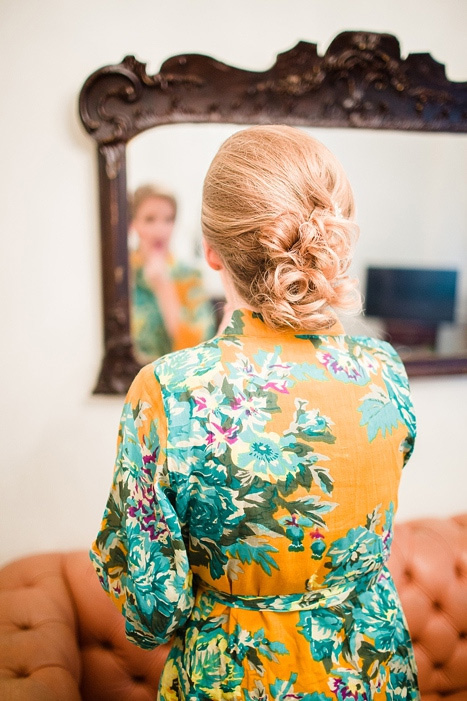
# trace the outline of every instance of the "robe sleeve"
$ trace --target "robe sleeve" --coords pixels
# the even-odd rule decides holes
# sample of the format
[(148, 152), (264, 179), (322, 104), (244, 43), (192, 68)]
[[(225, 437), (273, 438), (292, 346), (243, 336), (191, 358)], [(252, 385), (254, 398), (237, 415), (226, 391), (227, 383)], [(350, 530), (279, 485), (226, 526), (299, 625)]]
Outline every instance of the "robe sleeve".
[(389, 367), (389, 379), (396, 390), (393, 394), (395, 403), (397, 404), (400, 415), (407, 428), (407, 434), (400, 447), (403, 457), (403, 466), (404, 468), (413, 452), (417, 431), (416, 417), (414, 411), (409, 381), (406, 369), (397, 351), (390, 344), (384, 343), (389, 348), (392, 362)]
[(127, 638), (142, 648), (152, 648), (169, 640), (175, 631), (185, 623), (193, 607), (192, 575), (178, 517), (174, 508), (175, 496), (171, 487), (166, 458), (167, 424), (164, 412), (161, 391), (151, 365), (142, 369), (130, 387), (122, 413), (118, 438), (117, 455), (112, 484), (100, 530), (91, 550), (91, 558), (102, 585), (127, 620), (125, 627)]

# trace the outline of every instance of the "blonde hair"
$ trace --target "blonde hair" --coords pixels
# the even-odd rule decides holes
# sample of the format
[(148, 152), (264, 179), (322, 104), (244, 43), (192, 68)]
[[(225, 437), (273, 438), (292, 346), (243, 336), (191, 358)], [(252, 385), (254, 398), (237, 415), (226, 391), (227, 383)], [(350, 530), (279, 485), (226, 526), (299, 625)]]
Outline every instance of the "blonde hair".
[(353, 221), (355, 207), (352, 190), (340, 162), (324, 145), (301, 130), (286, 126), (256, 126), (235, 133), (223, 144), (212, 162), (204, 182), (202, 212), (202, 228), (205, 239), (219, 255), (231, 277), (236, 290), (246, 302), (261, 313), (266, 323), (274, 328), (320, 330), (330, 326), (336, 318), (331, 308), (358, 310), (361, 304), (355, 281), (347, 275), (359, 229)]
[(174, 219), (177, 213), (177, 202), (175, 196), (171, 193), (158, 185), (151, 183), (139, 186), (129, 198), (128, 202), (129, 206), (129, 215), (130, 221), (135, 217), (138, 210), (144, 201), (150, 198), (157, 198), (166, 200), (172, 205), (174, 212)]

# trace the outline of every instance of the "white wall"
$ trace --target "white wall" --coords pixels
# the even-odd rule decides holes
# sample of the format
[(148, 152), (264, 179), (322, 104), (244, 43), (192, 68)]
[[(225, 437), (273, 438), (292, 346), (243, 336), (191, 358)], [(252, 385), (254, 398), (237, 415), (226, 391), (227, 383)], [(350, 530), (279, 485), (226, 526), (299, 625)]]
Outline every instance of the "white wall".
[[(428, 51), (447, 66), (450, 79), (467, 80), (465, 49), (466, 3), (462, 0), (449, 0), (376, 3), (372, 0), (242, 0), (180, 0), (170, 3), (153, 0), (50, 0), (36, 4), (27, 0), (3, 0), (0, 5), (0, 43), (2, 78), (1, 239), (1, 384), (2, 408), (0, 534), (1, 561), (33, 551), (88, 546), (98, 526), (110, 480), (121, 398), (92, 396), (102, 352), (97, 191), (94, 145), (82, 129), (77, 116), (77, 95), (86, 77), (99, 66), (120, 61), (126, 53), (134, 53), (154, 73), (167, 56), (188, 52), (208, 53), (230, 64), (261, 71), (271, 65), (277, 53), (291, 48), (299, 39), (317, 42), (321, 52), (336, 34), (348, 28), (390, 32), (399, 36), (403, 53)], [(402, 486), (399, 518), (428, 514), (451, 514), (466, 509), (467, 479), (464, 438), (467, 421), (467, 377), (413, 380), (413, 392), (419, 419), (419, 441)], [(434, 164), (420, 165), (429, 173)]]

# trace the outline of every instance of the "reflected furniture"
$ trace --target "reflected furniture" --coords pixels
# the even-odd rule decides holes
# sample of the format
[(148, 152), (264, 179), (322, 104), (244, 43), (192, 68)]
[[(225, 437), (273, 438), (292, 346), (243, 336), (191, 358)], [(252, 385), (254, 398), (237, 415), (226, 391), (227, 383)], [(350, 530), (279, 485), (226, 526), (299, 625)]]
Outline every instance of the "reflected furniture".
[[(101, 230), (104, 335), (104, 357), (95, 393), (125, 393), (139, 366), (134, 354), (130, 331), (128, 267), (126, 147), (129, 141), (142, 132), (161, 125), (187, 123), (226, 123), (243, 125), (280, 123), (297, 126), (465, 133), (467, 129), (467, 84), (448, 80), (443, 66), (426, 53), (401, 56), (398, 40), (392, 35), (350, 30), (337, 36), (323, 55), (319, 55), (316, 44), (303, 42), (278, 56), (275, 65), (263, 72), (248, 71), (230, 66), (207, 56), (193, 54), (177, 55), (166, 60), (157, 74), (148, 76), (145, 65), (132, 56), (125, 57), (121, 63), (100, 68), (85, 81), (79, 97), (79, 112), (84, 127), (97, 144)], [(466, 351), (458, 356), (441, 357), (435, 355), (406, 361), (409, 376), (467, 372), (467, 355)]]
[(388, 339), (402, 356), (399, 346), (408, 346), (414, 349), (425, 346), (434, 350), (437, 343), (438, 326), (443, 322), (453, 322), (455, 318), (456, 290), (458, 279), (458, 271), (446, 269), (371, 267), (366, 270), (365, 315), (379, 318), (384, 324)]
[[(123, 619), (101, 588), (86, 551), (32, 555), (15, 561), (0, 569), (0, 699), (9, 701), (155, 701), (158, 680), (168, 651), (167, 645), (150, 651), (139, 649), (125, 639)], [(389, 565), (398, 588), (413, 640), (419, 672), (422, 701), (467, 701), (467, 513), (451, 518), (429, 518), (410, 521), (396, 525), (394, 541)]]

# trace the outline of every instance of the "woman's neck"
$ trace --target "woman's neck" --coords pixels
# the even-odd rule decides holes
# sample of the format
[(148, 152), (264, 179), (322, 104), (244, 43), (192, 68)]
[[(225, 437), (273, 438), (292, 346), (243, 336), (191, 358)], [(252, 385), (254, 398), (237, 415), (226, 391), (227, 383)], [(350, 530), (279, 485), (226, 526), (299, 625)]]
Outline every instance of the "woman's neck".
[(224, 268), (219, 270), (226, 298), (226, 303), (224, 309), (224, 314), (219, 328), (219, 332), (222, 332), (229, 323), (233, 311), (241, 308), (253, 311), (258, 311), (242, 298), (236, 289), (228, 272)]

